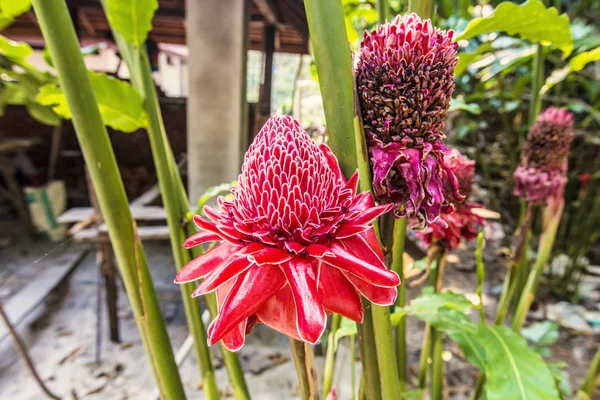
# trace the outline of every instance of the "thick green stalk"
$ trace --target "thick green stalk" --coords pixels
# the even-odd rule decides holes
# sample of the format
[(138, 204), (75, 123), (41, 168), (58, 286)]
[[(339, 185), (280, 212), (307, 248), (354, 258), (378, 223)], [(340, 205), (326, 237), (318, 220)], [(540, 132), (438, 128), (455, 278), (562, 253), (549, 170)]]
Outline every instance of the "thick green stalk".
[[(163, 204), (165, 208), (170, 235), (170, 240), (176, 268), (178, 272), (191, 258), (188, 251), (182, 248), (182, 244), (186, 237), (181, 224), (186, 211), (181, 209), (175, 188), (176, 182), (171, 177), (179, 172), (173, 170), (174, 166), (169, 160), (167, 146), (169, 146), (156, 93), (146, 52), (137, 50), (133, 53), (139, 58), (140, 69), (134, 72), (139, 76), (142, 85), (141, 90), (149, 120), (148, 132)], [(210, 352), (207, 342), (206, 330), (202, 318), (202, 312), (199, 302), (191, 296), (196, 287), (192, 282), (180, 286), (184, 308), (189, 329), (194, 341), (194, 348), (201, 372), (204, 392), (207, 399), (219, 399), (220, 395)]]
[(378, 20), (379, 24), (381, 24), (385, 23), (390, 20), (390, 15), (389, 11), (390, 9), (387, 0), (376, 0), (376, 6), (378, 14)]
[(362, 372), (361, 382), (363, 383), (364, 391), (368, 400), (378, 400), (382, 399), (382, 394), (380, 388), (380, 381), (376, 347), (375, 345), (372, 313), (371, 311), (372, 305), (368, 300), (363, 299), (364, 316), (362, 324), (357, 324), (359, 347), (361, 356)]
[(136, 226), (131, 216), (126, 195), (106, 129), (103, 123), (87, 71), (83, 62), (74, 28), (65, 1), (34, 0), (33, 4), (39, 24), (49, 50), (70, 110), (77, 135), (109, 234), (132, 309), (145, 347), (149, 358), (161, 397), (165, 399), (184, 399), (185, 395), (156, 293), (153, 285), (146, 258), (137, 233)]
[(331, 328), (328, 337), (327, 347), (324, 365), (322, 392), (323, 399), (325, 399), (331, 390), (333, 381), (336, 358), (336, 353), (334, 339), (334, 335), (339, 328), (341, 323), (341, 315), (333, 313), (331, 321)]
[[(406, 233), (408, 220), (403, 218), (394, 220), (392, 257), (392, 270), (396, 272), (399, 276), (401, 281), (398, 296), (396, 300), (396, 306), (403, 307), (406, 305), (406, 281), (404, 275), (404, 268), (403, 257), (406, 237)], [(408, 376), (407, 359), (406, 332), (406, 318), (402, 318), (395, 330), (395, 346), (398, 369), (400, 386), (402, 391), (407, 390), (407, 380)]]
[(292, 353), (292, 357), (295, 365), (299, 384), (298, 389), (301, 400), (314, 400), (318, 399), (317, 375), (314, 365), (314, 357), (310, 345), (301, 341), (290, 338), (290, 345)]
[[(438, 355), (431, 351), (436, 349), (436, 346), (441, 346), (441, 342), (442, 336), (437, 334), (435, 328), (426, 323), (424, 342), (421, 349), (421, 353), (419, 369), (419, 389), (425, 389), (426, 385), (429, 366), (429, 357), (432, 356), (432, 363), (441, 363), (444, 361), (434, 359), (438, 356), (441, 357), (441, 350)], [(436, 268), (432, 275), (430, 275), (430, 281), (434, 288), (434, 292), (440, 292), (443, 285), (443, 279), (445, 268), (447, 252), (442, 249), (439, 253), (437, 259)], [(441, 387), (441, 382), (434, 381), (433, 375), (431, 384), (433, 388), (440, 384)], [(441, 379), (442, 377), (438, 375), (434, 379)]]
[(430, 18), (433, 16), (434, 0), (409, 0), (408, 8), (409, 12), (414, 12), (418, 14), (422, 18)]
[(431, 393), (431, 400), (443, 400), (443, 364), (442, 353), (443, 349), (442, 332), (436, 329), (432, 329), (433, 344), (432, 355), (432, 370)]
[(592, 397), (593, 393), (600, 382), (600, 347), (599, 347), (593, 359), (587, 372), (583, 383), (580, 391), (586, 394), (590, 398)]
[(330, 147), (337, 157), (343, 172), (348, 177), (354, 173), (357, 167), (356, 150), (353, 127), (354, 107), (354, 90), (351, 53), (346, 31), (342, 1), (304, 0), (314, 57), (319, 77), (319, 84), (323, 102), (329, 137)]
[(528, 119), (529, 127), (531, 127), (540, 113), (541, 109), (541, 98), (540, 91), (544, 78), (544, 65), (543, 46), (538, 43), (535, 55), (533, 61), (532, 89), (529, 110)]
[(377, 358), (379, 369), (382, 397), (384, 400), (391, 399), (396, 399), (401, 392), (396, 361), (390, 316), (390, 307), (384, 306), (372, 305), (372, 311), (374, 336), (377, 353)]
[[(134, 87), (140, 92), (148, 118), (148, 133), (163, 204), (167, 215), (171, 247), (177, 271), (190, 261), (191, 257), (188, 251), (181, 246), (186, 237), (181, 222), (187, 210), (181, 208), (176, 188), (178, 183), (183, 187), (181, 181), (172, 177), (179, 176), (177, 168), (171, 161), (172, 153), (165, 129), (146, 51), (126, 42), (118, 32), (113, 29), (113, 33), (123, 58), (128, 66)], [(204, 393), (207, 399), (218, 399), (220, 396), (211, 355), (207, 342), (206, 330), (201, 317), (202, 313), (199, 302), (191, 297), (196, 285), (192, 283), (187, 283), (180, 286), (188, 326), (194, 342), (194, 349), (201, 373)]]
[(564, 206), (564, 200), (562, 199), (553, 199), (546, 207), (544, 211), (545, 226), (540, 241), (537, 258), (517, 307), (513, 321), (512, 327), (515, 332), (519, 333), (525, 320), (534, 298), (545, 267), (550, 258)]

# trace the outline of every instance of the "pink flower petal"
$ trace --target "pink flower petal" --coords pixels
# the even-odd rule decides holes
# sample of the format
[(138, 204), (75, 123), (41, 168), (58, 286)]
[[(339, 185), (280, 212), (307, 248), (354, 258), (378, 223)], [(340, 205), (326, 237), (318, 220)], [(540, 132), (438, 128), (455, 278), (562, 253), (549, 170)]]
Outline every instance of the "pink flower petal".
[(220, 265), (239, 249), (228, 243), (224, 243), (212, 249), (206, 253), (194, 259), (184, 266), (182, 268), (178, 273), (175, 280), (175, 283), (184, 283), (193, 281), (204, 277)]
[(248, 256), (248, 259), (258, 265), (273, 264), (281, 264), (286, 262), (290, 260), (293, 256), (289, 253), (283, 251), (276, 248), (269, 247), (265, 247), (259, 251)]
[(226, 334), (243, 320), (255, 312), (285, 284), (285, 278), (279, 266), (272, 265), (254, 266), (238, 277), (232, 287), (223, 304), (217, 317), (212, 323), (214, 326), (209, 337), (209, 345), (212, 345), (222, 339)]
[(249, 260), (247, 256), (239, 256), (235, 256), (230, 258), (210, 273), (200, 284), (192, 294), (192, 297), (196, 297), (210, 292), (247, 270), (253, 263)]
[(337, 269), (323, 264), (320, 271), (318, 290), (318, 295), (324, 306), (328, 310), (340, 314), (356, 322), (362, 322), (364, 312), (361, 301), (360, 296), (355, 289), (349, 280)]
[(207, 242), (214, 241), (220, 241), (222, 240), (220, 236), (216, 234), (211, 232), (204, 231), (195, 234), (186, 239), (186, 240), (183, 244), (184, 248), (188, 249), (200, 244)]
[(318, 340), (325, 330), (327, 320), (327, 316), (322, 304), (318, 299), (316, 281), (316, 276), (314, 268), (309, 259), (299, 257), (295, 257), (283, 267), (283, 271), (288, 282), (293, 296), (296, 309), (296, 318), (298, 329), (298, 333), (302, 340), (314, 344)]
[(358, 292), (374, 304), (385, 306), (393, 305), (397, 296), (397, 289), (394, 287), (381, 287), (373, 285), (349, 273), (342, 271), (344, 275), (352, 284)]

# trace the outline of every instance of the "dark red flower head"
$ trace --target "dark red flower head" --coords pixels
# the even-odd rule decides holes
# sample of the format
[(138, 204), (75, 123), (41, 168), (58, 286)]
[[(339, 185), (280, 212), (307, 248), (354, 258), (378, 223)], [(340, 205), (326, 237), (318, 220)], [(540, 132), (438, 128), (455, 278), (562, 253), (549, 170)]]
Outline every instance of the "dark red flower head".
[(462, 198), (458, 191), (458, 183), (444, 159), (449, 151), (440, 140), (444, 138), (443, 128), (454, 86), (453, 72), (457, 62), (456, 54), (457, 44), (452, 41), (453, 32), (441, 30), (433, 27), (430, 20), (423, 20), (416, 14), (396, 17), (391, 23), (382, 24), (374, 31), (365, 35), (361, 46), (357, 68), (357, 84), (374, 177), (373, 188), (377, 200), (383, 203), (395, 203), (394, 212), (396, 216), (410, 218), (414, 229), (421, 229), (436, 219), (441, 211), (450, 207), (443, 195), (445, 185), (450, 185), (456, 198)]
[(528, 201), (539, 203), (544, 203), (551, 197), (562, 197), (567, 180), (567, 164), (569, 152), (574, 133), (574, 116), (564, 108), (548, 107), (538, 118), (530, 130), (521, 153), (521, 162), (514, 174), (516, 183), (515, 190), (515, 195), (519, 196)]
[(332, 152), (326, 145), (316, 145), (292, 117), (276, 116), (267, 121), (246, 154), (241, 174), (231, 200), (219, 199), (220, 212), (205, 206), (204, 211), (209, 220), (194, 216), (194, 221), (203, 231), (189, 238), (183, 246), (190, 247), (209, 241), (222, 241), (218, 246), (184, 266), (177, 276), (176, 283), (182, 283), (204, 278), (193, 295), (198, 296), (216, 290), (220, 313), (208, 328), (209, 345), (223, 340), (224, 345), (233, 352), (244, 344), (245, 336), (256, 322), (261, 322), (289, 336), (314, 344), (325, 330), (327, 313), (335, 312), (357, 321), (362, 321), (363, 313), (360, 294), (377, 304), (392, 305), (395, 299), (400, 278), (383, 264), (383, 256), (371, 226), (372, 221), (389, 210), (389, 206), (375, 206), (369, 193), (356, 194), (358, 174), (346, 181)]
[[(465, 201), (459, 199), (455, 199), (452, 194), (452, 188), (447, 188), (446, 198), (450, 200), (454, 207), (452, 210), (442, 211), (439, 218), (426, 227), (423, 231), (418, 233), (417, 236), (426, 246), (430, 246), (435, 243), (449, 250), (456, 248), (463, 239), (469, 241), (473, 239), (477, 236), (478, 230), (484, 224), (484, 219), (472, 210), (483, 206), (479, 204)], [(446, 161), (459, 181), (460, 188), (460, 192), (468, 198), (472, 192), (472, 188), (475, 171), (475, 162), (463, 155), (458, 150), (453, 149), (450, 155), (446, 157)]]

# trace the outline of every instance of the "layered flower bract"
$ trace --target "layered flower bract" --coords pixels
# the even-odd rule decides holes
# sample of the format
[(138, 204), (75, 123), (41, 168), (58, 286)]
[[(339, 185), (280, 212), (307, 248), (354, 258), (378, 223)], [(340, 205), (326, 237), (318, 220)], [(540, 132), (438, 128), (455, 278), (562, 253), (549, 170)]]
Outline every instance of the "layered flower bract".
[(551, 198), (558, 198), (562, 197), (567, 180), (567, 165), (568, 155), (574, 132), (573, 122), (575, 117), (565, 109), (549, 107), (538, 118), (531, 128), (521, 153), (521, 162), (514, 174), (516, 184), (514, 194), (528, 201), (544, 204)]
[(444, 188), (448, 182), (456, 199), (462, 197), (458, 190), (458, 183), (444, 158), (450, 151), (442, 144), (444, 120), (447, 115), (454, 86), (453, 72), (457, 62), (457, 44), (452, 41), (453, 32), (441, 30), (433, 27), (430, 20), (422, 20), (416, 13), (404, 16), (398, 16), (390, 23), (383, 24), (371, 33), (366, 33), (362, 42), (357, 67), (357, 84), (373, 172), (373, 188), (377, 201), (395, 204), (394, 211), (396, 216), (411, 218), (414, 229), (421, 229), (436, 219), (442, 210), (448, 210), (449, 204), (444, 198)]
[(475, 238), (478, 232), (478, 227), (482, 226), (484, 222), (484, 218), (474, 212), (473, 209), (483, 207), (480, 204), (466, 201), (471, 194), (475, 171), (475, 162), (469, 159), (456, 150), (452, 150), (451, 155), (446, 157), (446, 161), (450, 166), (458, 180), (460, 185), (460, 192), (465, 195), (466, 199), (458, 199), (453, 197), (449, 188), (450, 193), (447, 197), (454, 207), (450, 212), (440, 212), (440, 218), (433, 222), (417, 235), (424, 245), (429, 246), (435, 243), (448, 250), (452, 250), (458, 246), (462, 239), (469, 241)]
[(231, 200), (219, 199), (220, 212), (205, 206), (204, 211), (209, 221), (195, 215), (194, 221), (202, 231), (188, 238), (184, 245), (188, 248), (208, 241), (221, 241), (218, 246), (184, 266), (177, 276), (176, 283), (182, 283), (204, 278), (193, 295), (202, 295), (216, 290), (219, 312), (208, 328), (208, 339), (210, 346), (220, 340), (233, 352), (243, 345), (246, 335), (256, 323), (261, 322), (291, 337), (314, 344), (324, 332), (328, 313), (336, 312), (355, 321), (362, 321), (363, 313), (360, 294), (376, 304), (389, 305), (394, 303), (399, 277), (384, 266), (383, 256), (371, 226), (372, 221), (390, 209), (388, 205), (376, 206), (369, 193), (356, 194), (358, 174), (345, 181), (336, 158), (327, 145), (316, 145), (294, 119), (286, 116), (275, 116), (267, 121), (246, 154), (244, 164)]

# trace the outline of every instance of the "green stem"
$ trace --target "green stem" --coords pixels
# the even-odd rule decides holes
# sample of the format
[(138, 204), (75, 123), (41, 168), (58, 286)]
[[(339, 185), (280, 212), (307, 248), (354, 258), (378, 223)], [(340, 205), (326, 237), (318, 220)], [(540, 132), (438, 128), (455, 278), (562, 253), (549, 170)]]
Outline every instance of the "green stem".
[(132, 309), (162, 398), (167, 399), (185, 399), (185, 395), (156, 293), (153, 285), (146, 258), (138, 236), (135, 223), (132, 218), (125, 192), (111, 145), (95, 99), (88, 73), (83, 62), (74, 28), (65, 1), (34, 0), (33, 4), (40, 27), (51, 55), (72, 116), (76, 132), (109, 234)]
[[(419, 389), (425, 389), (426, 385), (429, 366), (429, 357), (432, 356), (432, 363), (437, 362), (442, 362), (444, 361), (434, 359), (435, 354), (433, 354), (432, 349), (435, 349), (436, 344), (435, 340), (437, 339), (434, 328), (428, 324), (426, 324), (425, 336), (421, 350), (421, 354), (419, 368)], [(430, 281), (432, 284), (436, 293), (441, 291), (443, 284), (443, 279), (445, 268), (447, 251), (443, 249), (438, 253), (435, 271), (430, 276)], [(432, 389), (438, 385), (441, 386), (441, 382), (434, 382), (432, 376)], [(436, 376), (436, 379), (440, 379), (440, 376)], [(439, 336), (439, 340), (441, 340), (441, 336)], [(441, 358), (441, 351), (439, 355)]]
[(586, 394), (590, 399), (595, 389), (599, 386), (600, 380), (600, 347), (599, 347), (593, 359), (587, 372), (583, 383), (580, 391)]
[(414, 12), (418, 14), (422, 18), (430, 18), (433, 16), (433, 12), (434, 4), (433, 0), (409, 0), (408, 8), (409, 12)]
[(368, 400), (378, 400), (382, 398), (380, 387), (380, 380), (376, 348), (374, 338), (373, 322), (371, 310), (372, 304), (367, 300), (363, 298), (363, 305), (364, 311), (363, 322), (357, 325), (358, 336), (362, 367), (362, 376), (360, 380), (364, 382), (364, 391)]
[[(523, 202), (521, 221), (517, 236), (517, 242), (515, 248), (515, 253), (510, 265), (504, 281), (504, 285), (497, 309), (496, 313), (495, 324), (499, 325), (503, 324), (507, 316), (511, 301), (517, 287), (524, 287), (519, 285), (523, 281), (524, 286), (525, 280), (521, 276), (527, 276), (528, 267), (528, 252), (531, 234), (531, 224), (533, 216), (534, 204)], [(526, 271), (525, 273), (520, 271)]]
[(338, 314), (332, 314), (331, 327), (328, 338), (326, 354), (324, 364), (322, 395), (323, 399), (325, 399), (331, 390), (333, 381), (336, 359), (336, 353), (334, 340), (335, 332), (339, 329), (341, 322), (341, 316)]
[(528, 118), (529, 127), (531, 127), (540, 113), (541, 109), (541, 98), (540, 91), (544, 78), (544, 66), (543, 47), (541, 44), (537, 44), (536, 51), (533, 60), (532, 90)]
[(396, 360), (390, 315), (390, 306), (381, 306), (373, 304), (372, 307), (374, 338), (377, 352), (377, 358), (379, 369), (382, 397), (384, 400), (397, 398), (398, 394), (401, 393), (398, 375), (398, 370)]
[[(398, 295), (395, 306), (402, 307), (406, 306), (406, 281), (404, 274), (403, 256), (406, 237), (406, 232), (408, 219), (395, 219), (394, 223), (393, 236), (392, 261), (392, 270), (399, 275), (401, 282)], [(398, 369), (400, 386), (402, 391), (407, 390), (407, 380), (408, 376), (407, 359), (406, 330), (406, 318), (402, 318), (395, 330), (395, 346)]]
[(443, 364), (442, 353), (443, 349), (442, 332), (434, 328), (432, 330), (433, 343), (432, 356), (432, 366), (431, 399), (434, 400), (443, 400)]
[(483, 390), (486, 380), (486, 375), (482, 373), (481, 372), (477, 379), (474, 389), (471, 395), (470, 400), (479, 400), (483, 392)]
[(355, 365), (356, 355), (356, 340), (355, 335), (350, 335), (350, 349), (351, 371), (351, 400), (356, 400), (356, 369)]
[(378, 16), (378, 20), (379, 24), (383, 24), (390, 20), (388, 0), (376, 0), (376, 5)]
[(318, 399), (318, 392), (316, 378), (317, 378), (314, 363), (314, 357), (312, 353), (312, 350), (309, 344), (290, 338), (290, 345), (292, 353), (292, 357), (295, 365), (298, 379), (298, 389), (301, 400), (314, 400)]
[(540, 240), (538, 254), (537, 258), (515, 312), (512, 327), (515, 332), (519, 333), (523, 325), (534, 298), (545, 267), (550, 258), (564, 206), (564, 200), (562, 199), (552, 199), (546, 207), (544, 211), (544, 217), (545, 223), (544, 231)]

